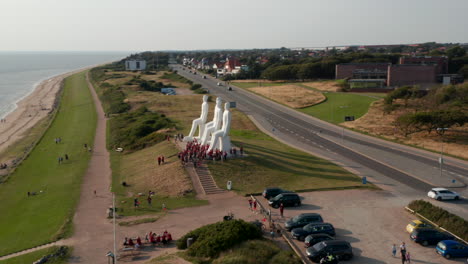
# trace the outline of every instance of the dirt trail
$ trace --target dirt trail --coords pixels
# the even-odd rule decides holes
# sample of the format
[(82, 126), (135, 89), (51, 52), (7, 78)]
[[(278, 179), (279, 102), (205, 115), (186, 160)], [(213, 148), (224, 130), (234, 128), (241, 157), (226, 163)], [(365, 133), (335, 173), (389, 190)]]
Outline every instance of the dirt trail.
[[(73, 245), (74, 249), (70, 262), (73, 263), (100, 263), (97, 258), (104, 260), (101, 262), (106, 263), (105, 254), (112, 249), (107, 246), (108, 243), (103, 243), (103, 235), (111, 236), (113, 231), (112, 226), (106, 216), (106, 209), (112, 205), (112, 196), (109, 190), (111, 182), (111, 171), (109, 158), (109, 154), (106, 148), (106, 120), (102, 106), (96, 93), (87, 76), (87, 82), (92, 94), (96, 109), (97, 115), (97, 125), (93, 149), (93, 153), (86, 173), (84, 177), (83, 181), (80, 199), (74, 218), (74, 236), (68, 241)], [(97, 195), (94, 194), (95, 189)]]

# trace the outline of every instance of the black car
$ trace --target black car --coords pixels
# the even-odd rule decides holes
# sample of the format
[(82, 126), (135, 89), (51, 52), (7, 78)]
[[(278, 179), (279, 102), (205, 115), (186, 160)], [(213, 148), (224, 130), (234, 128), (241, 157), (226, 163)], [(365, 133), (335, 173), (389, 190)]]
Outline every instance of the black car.
[(285, 226), (284, 224), (286, 230), (291, 231), (292, 229), (302, 227), (310, 223), (323, 223), (323, 220), (320, 214), (314, 213), (303, 213), (292, 218), (285, 222)]
[(307, 225), (302, 228), (297, 228), (293, 229), (291, 233), (293, 238), (297, 239), (301, 241), (304, 241), (307, 236), (313, 234), (317, 234), (321, 233), (330, 235), (331, 236), (335, 236), (335, 230), (332, 224), (328, 223), (312, 223)]
[(305, 239), (305, 247), (307, 248), (313, 246), (318, 243), (323, 241), (334, 240), (334, 238), (327, 234), (319, 233), (321, 234), (316, 234), (308, 235)]
[(282, 193), (273, 198), (269, 200), (269, 205), (274, 208), (279, 208), (281, 204), (282, 203), (284, 207), (291, 206), (299, 206), (301, 205), (301, 201), (299, 195), (295, 193)]
[(325, 241), (318, 243), (313, 246), (308, 248), (306, 252), (309, 259), (317, 263), (324, 257), (329, 253), (335, 256), (341, 260), (350, 260), (353, 256), (352, 248), (349, 242), (344, 241), (340, 240), (328, 240), (330, 241)]
[(426, 228), (418, 228), (420, 229), (416, 229), (410, 234), (410, 238), (417, 243), (419, 243), (423, 245), (424, 246), (430, 245), (434, 245), (443, 240), (453, 240), (456, 238), (455, 237), (447, 233), (438, 231), (438, 230)]
[(282, 193), (287, 193), (291, 191), (284, 190), (280, 188), (274, 187), (270, 187), (265, 189), (262, 194), (264, 198), (269, 200), (269, 199), (273, 198)]

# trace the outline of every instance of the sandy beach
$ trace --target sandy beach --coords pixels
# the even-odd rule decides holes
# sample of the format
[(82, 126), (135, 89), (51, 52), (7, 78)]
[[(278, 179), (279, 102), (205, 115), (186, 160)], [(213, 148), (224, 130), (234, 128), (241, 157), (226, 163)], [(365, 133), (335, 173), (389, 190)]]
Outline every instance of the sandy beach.
[(67, 77), (83, 69), (71, 72), (52, 77), (43, 81), (37, 85), (32, 93), (17, 103), (17, 108), (5, 117), (6, 122), (0, 122), (0, 152), (4, 151), (9, 146), (13, 144), (24, 136), (24, 132), (31, 128), (52, 111), (54, 102), (63, 81)]

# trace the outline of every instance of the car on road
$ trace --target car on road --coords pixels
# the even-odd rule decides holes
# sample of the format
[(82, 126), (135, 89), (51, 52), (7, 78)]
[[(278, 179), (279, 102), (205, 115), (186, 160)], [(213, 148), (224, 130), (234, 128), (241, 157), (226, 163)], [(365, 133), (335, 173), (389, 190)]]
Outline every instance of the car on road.
[(451, 258), (463, 258), (468, 257), (468, 246), (465, 245), (457, 241), (453, 240), (443, 240), (438, 243), (436, 247), (436, 252), (441, 255), (448, 259)]
[(424, 246), (437, 244), (438, 243), (443, 240), (453, 240), (455, 237), (449, 234), (450, 233), (441, 232), (437, 230), (429, 228), (419, 228), (421, 229), (417, 229), (410, 234), (410, 239), (417, 243), (418, 243)]
[(457, 193), (449, 190), (445, 188), (433, 188), (427, 193), (428, 197), (441, 201), (442, 200), (452, 200), (450, 199), (458, 200), (460, 197), (461, 196)]
[(323, 223), (323, 220), (320, 214), (314, 213), (304, 213), (296, 216), (286, 221), (284, 225), (286, 230), (291, 231), (292, 229), (302, 227), (308, 224), (313, 223)]
[(269, 200), (269, 199), (273, 198), (282, 193), (289, 193), (292, 191), (288, 191), (277, 187), (268, 187), (270, 188), (266, 188), (262, 193), (262, 195), (264, 198)]
[(217, 86), (222, 86), (222, 83), (221, 82), (217, 82)]
[(329, 223), (311, 223), (301, 228), (296, 228), (292, 230), (291, 234), (293, 238), (298, 240), (303, 242), (308, 235), (317, 234), (321, 233), (330, 235), (331, 236), (335, 236), (335, 230), (333, 225)]
[(205, 76), (203, 76), (203, 79), (207, 79), (207, 77)]
[(293, 206), (299, 206), (301, 205), (301, 201), (299, 195), (295, 193), (282, 193), (269, 200), (269, 205), (274, 208), (279, 208), (281, 204), (282, 203), (284, 207)]
[(317, 263), (324, 257), (329, 253), (335, 256), (341, 260), (349, 260), (353, 257), (353, 253), (352, 248), (349, 242), (341, 240), (328, 240), (330, 241), (325, 241), (318, 243), (311, 247), (306, 250), (307, 257), (313, 261)]
[(435, 228), (430, 224), (420, 220), (413, 220), (413, 221), (409, 223), (406, 227), (406, 231), (409, 233), (411, 233), (415, 230), (419, 228)]
[(318, 233), (320, 234), (315, 234), (307, 236), (304, 241), (305, 243), (305, 247), (307, 248), (313, 246), (318, 243), (324, 241), (330, 240), (334, 240), (334, 238), (327, 234)]

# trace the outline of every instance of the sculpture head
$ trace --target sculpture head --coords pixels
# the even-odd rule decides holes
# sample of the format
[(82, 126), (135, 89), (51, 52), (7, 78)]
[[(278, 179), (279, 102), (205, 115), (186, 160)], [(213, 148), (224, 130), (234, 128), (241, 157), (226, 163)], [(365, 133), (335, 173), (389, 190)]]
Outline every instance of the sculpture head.
[(217, 97), (216, 101), (216, 105), (217, 107), (221, 107), (222, 103), (222, 99), (219, 97)]
[(230, 104), (231, 103), (227, 102), (225, 104), (225, 110), (229, 110), (230, 108)]
[(207, 96), (209, 95), (204, 95), (203, 98), (203, 102), (207, 102), (209, 97)]

